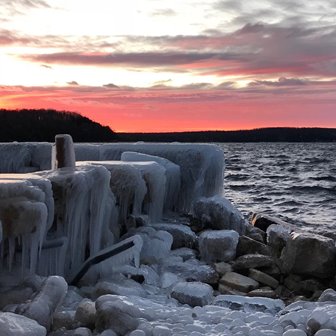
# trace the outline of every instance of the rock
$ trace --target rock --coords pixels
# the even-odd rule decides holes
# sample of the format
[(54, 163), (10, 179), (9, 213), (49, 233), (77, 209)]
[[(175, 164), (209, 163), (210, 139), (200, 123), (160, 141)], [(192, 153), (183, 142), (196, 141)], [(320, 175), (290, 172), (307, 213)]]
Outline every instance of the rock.
[(315, 336), (336, 336), (336, 331), (332, 329), (321, 329), (315, 333)]
[(238, 242), (239, 236), (237, 232), (232, 230), (216, 230), (214, 231), (205, 231), (200, 235), (199, 240), (199, 248), (200, 254), (202, 259), (208, 262), (223, 261), (229, 261), (234, 259), (236, 254), (236, 249)]
[(187, 226), (182, 224), (162, 223), (152, 225), (155, 229), (169, 232), (172, 236), (173, 238), (172, 249), (182, 248), (180, 247), (194, 248), (196, 244), (197, 240), (197, 237), (195, 233)]
[(193, 204), (193, 212), (196, 219), (202, 222), (203, 227), (210, 229), (221, 230), (234, 230), (240, 234), (244, 234), (247, 224), (244, 219), (242, 215), (232, 204), (229, 200), (223, 197), (217, 196), (209, 198), (202, 198), (197, 201)]
[(292, 291), (297, 292), (300, 290), (300, 282), (302, 281), (302, 277), (298, 275), (293, 274), (289, 274), (284, 280), (284, 284), (288, 289)]
[(285, 331), (283, 334), (283, 336), (307, 336), (306, 332), (302, 331), (304, 330), (298, 329), (292, 329)]
[(82, 326), (87, 327), (91, 329), (93, 329), (95, 324), (95, 316), (96, 312), (95, 303), (92, 301), (88, 299), (83, 299), (78, 306), (75, 315), (75, 320), (81, 323)]
[(267, 229), (270, 225), (275, 224), (280, 224), (278, 223), (277, 223), (276, 219), (270, 216), (263, 214), (254, 213), (252, 216), (251, 220), (251, 224), (256, 227), (266, 232)]
[(283, 249), (285, 246), (287, 242), (291, 237), (291, 233), (292, 231), (288, 226), (284, 226), (275, 224), (271, 224), (267, 229), (267, 243), (268, 245), (271, 249), (271, 253), (274, 257), (279, 258)]
[(279, 283), (276, 279), (258, 270), (254, 269), (250, 269), (249, 273), (249, 277), (265, 285), (267, 285), (274, 289), (278, 287)]
[(179, 282), (172, 288), (171, 296), (183, 304), (187, 304), (193, 307), (198, 306), (202, 306), (207, 305), (211, 303), (213, 299), (213, 291), (212, 287), (206, 284), (199, 282)]
[(155, 326), (153, 329), (153, 336), (170, 336), (171, 334), (171, 332), (169, 328), (165, 326)]
[(20, 314), (30, 318), (36, 321), (43, 326), (48, 330), (52, 321), (52, 317), (57, 308), (62, 302), (66, 294), (68, 286), (66, 282), (63, 277), (57, 276), (49, 276), (45, 281), (39, 294), (30, 302), (22, 304), (17, 307), (16, 312)]
[(272, 257), (259, 254), (247, 254), (249, 255), (245, 255), (241, 256), (234, 261), (233, 265), (233, 269), (236, 270), (246, 270), (252, 268), (269, 267), (273, 265), (274, 265), (274, 260)]
[(183, 247), (181, 248), (176, 249), (172, 251), (171, 250), (171, 255), (175, 256), (179, 256), (180, 257), (185, 261), (192, 258), (196, 258), (197, 254), (198, 253), (194, 250), (189, 248)]
[(307, 280), (302, 280), (300, 283), (300, 291), (309, 296), (316, 292), (323, 291), (321, 290), (325, 288), (322, 283), (315, 279), (305, 279)]
[(267, 238), (266, 232), (258, 228), (251, 225), (247, 225), (245, 235), (246, 236), (254, 240), (264, 243), (266, 242), (266, 236)]
[(74, 336), (92, 336), (92, 333), (90, 329), (84, 327), (80, 327), (76, 329), (75, 328), (73, 335)]
[(256, 289), (247, 293), (247, 296), (254, 297), (263, 297), (275, 299), (277, 296), (275, 292), (275, 291), (270, 288), (258, 288), (260, 289)]
[(161, 287), (164, 288), (168, 288), (180, 281), (179, 280), (178, 276), (173, 273), (169, 272), (164, 272), (161, 277)]
[(3, 336), (45, 336), (47, 333), (46, 328), (40, 325), (35, 321), (27, 317), (7, 312), (0, 312), (0, 335)]
[(226, 307), (233, 310), (239, 310), (245, 312), (252, 313), (259, 312), (266, 313), (274, 315), (281, 311), (285, 306), (284, 301), (277, 299), (249, 297), (234, 295), (218, 295), (214, 300), (213, 305), (217, 306)]
[(336, 291), (330, 288), (324, 291), (318, 299), (318, 302), (328, 302), (326, 301), (335, 302), (336, 304)]
[(258, 282), (250, 278), (234, 272), (228, 272), (224, 274), (224, 276), (220, 279), (220, 283), (230, 287), (232, 288), (246, 293), (257, 288), (260, 284)]
[(245, 296), (246, 294), (246, 293), (236, 290), (232, 288), (221, 283), (219, 283), (218, 286), (218, 291), (220, 294), (229, 295), (234, 295)]
[(186, 281), (197, 281), (206, 283), (211, 284), (216, 284), (218, 281), (218, 274), (213, 267), (202, 262), (196, 259), (190, 259), (184, 262), (167, 260), (163, 265), (164, 270), (175, 274), (182, 279)]
[(273, 266), (267, 267), (260, 267), (259, 269), (265, 273), (277, 278), (281, 275), (281, 272), (279, 267), (275, 264), (271, 265)]
[(231, 272), (232, 270), (232, 266), (229, 264), (225, 262), (218, 262), (220, 263), (215, 263), (214, 265), (215, 269), (218, 274), (223, 275), (228, 272)]
[(111, 295), (104, 295), (99, 297), (95, 303), (96, 309), (96, 320), (95, 322), (97, 331), (103, 331), (107, 329), (111, 329), (118, 335), (125, 335), (130, 332), (136, 329), (139, 324), (139, 318), (146, 318), (147, 316), (137, 307), (125, 297), (121, 296)]
[(32, 288), (28, 287), (23, 288), (19, 287), (20, 288), (16, 288), (3, 292), (1, 292), (0, 299), (0, 308), (1, 310), (8, 305), (19, 304), (24, 302), (31, 298), (33, 294), (33, 292)]
[(295, 234), (287, 241), (286, 245), (281, 254), (281, 266), (284, 272), (288, 273), (292, 273), (321, 278), (330, 278), (334, 276), (336, 271), (335, 262), (335, 254), (336, 250), (334, 241), (332, 239), (313, 234), (305, 233), (298, 234)]
[(237, 247), (236, 254), (237, 256), (241, 256), (247, 254), (255, 254), (270, 255), (270, 248), (266, 245), (259, 241), (258, 241), (246, 236), (241, 236), (240, 235), (239, 240)]
[(52, 330), (58, 330), (63, 328), (70, 329), (74, 329), (79, 326), (79, 322), (75, 320), (75, 311), (71, 310), (65, 310), (63, 311), (58, 311), (54, 313), (53, 317), (52, 326)]
[(97, 297), (108, 294), (122, 295), (126, 296), (131, 295), (142, 296), (142, 297), (146, 296), (146, 292), (140, 284), (134, 280), (130, 279), (116, 279), (112, 281), (100, 281), (95, 285), (95, 289), (94, 296)]

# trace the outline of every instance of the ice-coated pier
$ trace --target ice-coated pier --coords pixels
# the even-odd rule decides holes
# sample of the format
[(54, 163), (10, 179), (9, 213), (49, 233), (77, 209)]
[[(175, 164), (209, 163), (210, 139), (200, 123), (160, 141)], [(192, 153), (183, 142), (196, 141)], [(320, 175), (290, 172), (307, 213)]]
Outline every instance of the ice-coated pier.
[(330, 238), (309, 234), (293, 233), (292, 227), (271, 217), (258, 215), (249, 224), (234, 205), (222, 195), (224, 166), (224, 154), (218, 146), (202, 144), (149, 144), (143, 143), (73, 144), (70, 135), (58, 135), (54, 144), (44, 143), (20, 143), (0, 144), (0, 336), (7, 336), (124, 336), (215, 335), (278, 336), (336, 336), (336, 298), (335, 285), (336, 263), (335, 242)]

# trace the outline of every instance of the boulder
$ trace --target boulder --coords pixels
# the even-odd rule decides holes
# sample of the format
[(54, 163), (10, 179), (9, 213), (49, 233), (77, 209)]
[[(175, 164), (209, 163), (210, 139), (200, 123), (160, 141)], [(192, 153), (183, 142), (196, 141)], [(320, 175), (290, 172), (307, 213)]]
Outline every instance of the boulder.
[(167, 231), (171, 234), (173, 238), (172, 249), (177, 249), (183, 247), (193, 248), (196, 244), (197, 240), (197, 236), (196, 235), (187, 225), (170, 223), (156, 223), (158, 224), (153, 224), (153, 228), (157, 230)]
[(282, 252), (281, 257), (281, 265), (283, 272), (288, 273), (300, 274), (306, 276), (311, 276), (319, 278), (330, 278), (334, 276), (336, 271), (335, 256), (335, 244), (333, 240), (326, 237), (308, 233), (301, 233), (299, 234), (293, 234), (287, 242), (285, 247)]
[(320, 296), (318, 300), (318, 302), (324, 302), (331, 301), (336, 303), (336, 291), (334, 289), (328, 288), (330, 289), (326, 289)]
[(45, 281), (40, 291), (36, 297), (30, 302), (24, 304), (18, 305), (15, 312), (30, 318), (36, 321), (47, 329), (49, 330), (52, 319), (54, 313), (58, 307), (62, 302), (66, 294), (68, 288), (67, 284), (63, 277), (57, 276), (49, 276)]
[(95, 325), (95, 316), (96, 312), (95, 303), (92, 301), (88, 299), (83, 299), (78, 306), (75, 315), (75, 320), (81, 323), (81, 326), (87, 327), (93, 329)]
[(246, 293), (259, 287), (259, 283), (256, 281), (250, 278), (234, 272), (228, 272), (223, 275), (223, 276), (219, 281), (220, 283), (225, 285), (233, 289), (244, 292)]
[(258, 270), (254, 269), (250, 269), (249, 273), (249, 277), (257, 281), (262, 284), (269, 286), (274, 289), (278, 287), (279, 283), (279, 281), (267, 274)]
[(270, 288), (263, 287), (265, 288), (259, 288), (254, 290), (247, 293), (247, 296), (254, 297), (262, 297), (271, 298), (273, 299), (277, 297), (275, 291)]
[(8, 312), (0, 312), (0, 335), (3, 336), (45, 336), (47, 333), (46, 328), (40, 325), (35, 321), (27, 317)]
[(212, 287), (206, 284), (199, 282), (179, 282), (172, 288), (171, 296), (183, 304), (187, 304), (193, 307), (198, 306), (202, 306), (207, 305), (211, 303), (213, 299), (213, 291)]
[(200, 235), (199, 240), (199, 248), (200, 254), (202, 259), (208, 262), (225, 261), (229, 261), (234, 259), (236, 255), (236, 249), (238, 242), (239, 236), (237, 232), (232, 230), (212, 230), (210, 231), (205, 231)]
[(202, 198), (197, 201), (193, 204), (193, 211), (195, 219), (200, 221), (205, 228), (219, 230), (235, 230), (240, 234), (244, 234), (247, 224), (241, 213), (233, 205), (229, 200), (223, 197), (217, 196), (209, 198)]
[(95, 303), (96, 309), (96, 320), (95, 322), (97, 331), (101, 332), (107, 329), (111, 329), (118, 335), (125, 335), (130, 332), (136, 329), (139, 324), (139, 319), (148, 317), (134, 304), (127, 299), (128, 298), (123, 296), (109, 295), (104, 295), (99, 297)]
[(236, 270), (247, 270), (251, 268), (269, 267), (273, 265), (274, 265), (274, 260), (272, 257), (259, 254), (247, 254), (249, 255), (244, 255), (237, 258), (233, 264), (233, 269)]
[(267, 232), (267, 243), (271, 250), (271, 253), (274, 257), (279, 258), (283, 249), (285, 246), (288, 240), (290, 240), (291, 236), (291, 230), (288, 226), (284, 226), (275, 224), (273, 224), (268, 227)]
[(247, 254), (255, 254), (270, 255), (270, 248), (265, 244), (259, 241), (253, 239), (247, 236), (244, 235), (239, 237), (239, 242), (238, 242), (236, 254), (239, 256)]
[(219, 262), (214, 264), (215, 269), (218, 274), (223, 275), (228, 272), (232, 272), (232, 267), (229, 263), (223, 262)]

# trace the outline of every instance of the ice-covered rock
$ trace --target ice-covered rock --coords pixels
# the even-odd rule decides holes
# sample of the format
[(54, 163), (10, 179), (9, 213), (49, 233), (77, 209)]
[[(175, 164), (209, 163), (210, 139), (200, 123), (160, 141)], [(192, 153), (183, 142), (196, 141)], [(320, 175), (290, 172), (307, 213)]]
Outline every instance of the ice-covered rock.
[(50, 328), (52, 317), (54, 313), (57, 308), (62, 302), (66, 294), (68, 286), (63, 277), (55, 276), (49, 276), (45, 281), (40, 292), (32, 301), (24, 304), (19, 305), (16, 309), (16, 313), (23, 315), (36, 321), (41, 325), (48, 329)]
[(199, 240), (199, 248), (200, 254), (202, 259), (209, 262), (222, 261), (229, 261), (234, 259), (236, 255), (236, 248), (238, 243), (239, 237), (238, 232), (231, 230), (208, 230), (201, 233)]
[(102, 295), (111, 294), (127, 296), (131, 295), (140, 296), (146, 296), (146, 293), (142, 286), (137, 282), (131, 279), (123, 278), (125, 279), (119, 279), (107, 281), (102, 281), (98, 282), (95, 286), (95, 291), (94, 293), (97, 298)]
[(95, 303), (89, 299), (83, 299), (79, 304), (76, 310), (75, 317), (74, 317), (76, 321), (80, 322), (81, 325), (88, 328), (93, 329), (95, 326), (95, 322), (96, 312)]
[(167, 257), (170, 251), (173, 242), (173, 238), (171, 234), (166, 231), (156, 230), (153, 227), (147, 226), (143, 227), (140, 227), (136, 229), (130, 230), (125, 237), (135, 234), (139, 235), (143, 240), (143, 245), (140, 256), (141, 263), (148, 264), (155, 263)]
[(172, 249), (175, 249), (183, 247), (193, 248), (196, 244), (197, 238), (196, 234), (187, 226), (182, 224), (168, 223), (156, 223), (151, 226), (157, 230), (167, 231), (171, 234), (173, 238)]
[(40, 325), (35, 321), (27, 317), (8, 312), (0, 312), (0, 335), (3, 336), (45, 336), (47, 333), (46, 328)]
[(130, 332), (136, 329), (139, 324), (141, 318), (146, 318), (147, 316), (143, 311), (139, 309), (136, 305), (127, 299), (127, 297), (111, 295), (104, 295), (97, 299), (96, 304), (96, 329), (99, 331), (103, 331), (107, 329), (111, 329), (119, 335), (125, 335)]
[(231, 264), (224, 262), (214, 263), (215, 270), (216, 270), (218, 274), (223, 275), (228, 272), (232, 272), (232, 268)]
[(284, 302), (279, 299), (261, 298), (240, 296), (234, 295), (218, 295), (214, 300), (213, 304), (217, 306), (226, 307), (235, 310), (240, 310), (246, 312), (246, 313), (251, 312), (259, 312), (266, 313), (274, 315), (281, 311), (285, 306)]
[(328, 289), (327, 289), (322, 293), (318, 299), (318, 302), (327, 302), (325, 301), (335, 302), (336, 305), (336, 291), (334, 289), (330, 288)]
[(171, 292), (171, 296), (176, 299), (183, 304), (187, 304), (193, 307), (198, 306), (203, 306), (211, 303), (213, 299), (213, 291), (212, 287), (206, 284), (199, 282), (178, 282), (173, 288)]
[(189, 259), (185, 261), (167, 258), (166, 260), (163, 260), (162, 269), (171, 272), (175, 274), (185, 281), (197, 281), (206, 283), (210, 284), (214, 284), (218, 282), (218, 275), (213, 267), (202, 262), (196, 259)]
[(180, 257), (185, 261), (189, 259), (195, 259), (197, 254), (197, 252), (193, 249), (188, 248), (184, 247), (183, 247), (171, 251), (171, 256), (175, 256)]
[(276, 258), (280, 257), (282, 251), (287, 242), (291, 237), (291, 230), (288, 226), (284, 226), (276, 224), (271, 224), (267, 229), (267, 243), (269, 247), (270, 245), (272, 256), (273, 254)]
[(152, 161), (156, 162), (165, 168), (166, 178), (166, 185), (164, 203), (164, 211), (170, 211), (178, 209), (178, 196), (180, 191), (181, 181), (181, 174), (180, 167), (172, 162), (164, 158), (157, 156), (140, 153), (134, 152), (124, 152), (121, 156), (121, 161)]
[(332, 278), (335, 274), (336, 254), (335, 242), (331, 239), (326, 237), (308, 233), (301, 233), (299, 234), (293, 234), (286, 244), (281, 255), (282, 267), (285, 272), (306, 275), (321, 278)]
[(219, 196), (215, 196), (210, 198), (202, 198), (198, 200), (194, 203), (193, 208), (194, 217), (202, 223), (205, 228), (220, 230), (234, 230), (240, 234), (244, 234), (247, 224), (242, 215), (232, 204), (229, 200), (223, 197)]

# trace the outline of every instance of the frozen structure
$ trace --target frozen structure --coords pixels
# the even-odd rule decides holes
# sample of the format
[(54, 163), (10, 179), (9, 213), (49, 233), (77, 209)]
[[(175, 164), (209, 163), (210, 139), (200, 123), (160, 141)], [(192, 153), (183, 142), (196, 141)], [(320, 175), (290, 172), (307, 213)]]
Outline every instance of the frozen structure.
[[(23, 268), (29, 267), (30, 271), (44, 275), (57, 274), (71, 279), (86, 260), (98, 260), (101, 252), (118, 242), (121, 234), (138, 225), (136, 220), (145, 214), (148, 222), (154, 224), (160, 222), (164, 214), (176, 213), (188, 213), (191, 209), (192, 202), (202, 196), (214, 196), (222, 190), (224, 160), (222, 151), (216, 146), (210, 145), (178, 144), (147, 144), (143, 143), (127, 144), (73, 144), (70, 135), (58, 135), (55, 145), (44, 143), (22, 143), (0, 144), (0, 155), (5, 159), (0, 162), (0, 172), (5, 174), (0, 174), (0, 201), (1, 241), (3, 263), (11, 267), (16, 255)], [(134, 238), (133, 247), (124, 259), (136, 260), (140, 253), (139, 247), (143, 243)], [(143, 253), (149, 249), (149, 258), (156, 253), (150, 245), (143, 249)]]

